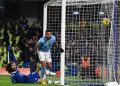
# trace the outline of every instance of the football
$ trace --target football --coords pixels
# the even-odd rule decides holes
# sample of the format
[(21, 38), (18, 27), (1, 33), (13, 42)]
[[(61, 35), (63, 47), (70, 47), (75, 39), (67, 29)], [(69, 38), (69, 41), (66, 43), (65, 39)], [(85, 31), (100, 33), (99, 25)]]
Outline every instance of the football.
[(109, 26), (110, 24), (110, 19), (108, 18), (103, 18), (102, 20), (102, 24), (105, 26)]

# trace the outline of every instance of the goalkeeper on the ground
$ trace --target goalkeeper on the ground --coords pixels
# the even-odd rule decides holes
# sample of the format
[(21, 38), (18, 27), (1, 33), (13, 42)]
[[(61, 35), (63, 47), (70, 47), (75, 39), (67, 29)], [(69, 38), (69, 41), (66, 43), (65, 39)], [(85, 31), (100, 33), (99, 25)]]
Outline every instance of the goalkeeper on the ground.
[(40, 75), (39, 68), (40, 70), (40, 65), (37, 65), (37, 67), (36, 72), (31, 73), (27, 75), (25, 75), (19, 72), (19, 70), (17, 68), (16, 64), (13, 62), (11, 62), (7, 64), (6, 67), (6, 72), (7, 70), (9, 74), (10, 72), (11, 78), (12, 83), (34, 83), (47, 84), (52, 84), (57, 83), (58, 85), (59, 81), (58, 81), (44, 80), (40, 79)]

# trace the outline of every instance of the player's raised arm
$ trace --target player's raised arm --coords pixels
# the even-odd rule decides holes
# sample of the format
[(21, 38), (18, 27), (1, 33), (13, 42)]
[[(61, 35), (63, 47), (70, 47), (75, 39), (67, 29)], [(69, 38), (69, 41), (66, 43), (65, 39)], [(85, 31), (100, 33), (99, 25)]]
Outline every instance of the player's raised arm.
[(36, 55), (38, 48), (41, 46), (37, 44), (39, 43), (37, 43), (34, 48), (34, 52)]

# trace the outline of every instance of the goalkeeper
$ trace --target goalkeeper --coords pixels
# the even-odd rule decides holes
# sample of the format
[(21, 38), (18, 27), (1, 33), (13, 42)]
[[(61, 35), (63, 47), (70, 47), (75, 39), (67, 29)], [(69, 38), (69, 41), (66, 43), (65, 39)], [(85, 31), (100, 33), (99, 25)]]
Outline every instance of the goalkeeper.
[(45, 80), (41, 80), (40, 77), (39, 71), (40, 65), (37, 65), (37, 67), (36, 72), (31, 73), (27, 75), (25, 75), (19, 72), (17, 68), (15, 63), (13, 62), (11, 62), (7, 64), (6, 67), (6, 71), (9, 71), (7, 72), (11, 74), (11, 79), (12, 83), (34, 83), (45, 84), (49, 83), (47, 84), (52, 84), (57, 83), (58, 85), (59, 81), (53, 81), (55, 82), (48, 80), (49, 81)]
[(56, 38), (53, 34), (52, 36), (52, 32), (50, 30), (46, 30), (45, 35), (46, 36), (41, 37), (36, 45), (34, 49), (35, 49), (35, 55), (37, 51), (39, 58), (39, 59), (41, 63), (41, 74), (42, 76), (41, 77), (43, 80), (46, 79), (46, 63), (47, 63), (49, 70), (49, 75), (54, 75), (57, 73), (53, 73), (51, 70), (52, 66), (51, 51), (52, 46), (54, 45), (54, 49), (55, 48), (58, 50), (56, 51), (63, 52), (65, 51), (61, 48), (58, 48), (58, 45), (56, 41)]

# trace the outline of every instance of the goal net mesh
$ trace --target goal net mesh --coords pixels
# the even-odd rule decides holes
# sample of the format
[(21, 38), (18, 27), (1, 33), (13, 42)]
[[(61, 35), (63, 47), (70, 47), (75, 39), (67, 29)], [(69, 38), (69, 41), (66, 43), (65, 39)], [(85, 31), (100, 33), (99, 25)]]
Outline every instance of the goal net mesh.
[[(66, 0), (66, 16), (65, 37), (65, 83), (68, 84), (80, 84), (84, 86), (86, 84), (99, 84), (110, 81), (119, 81), (119, 67), (120, 47), (120, 37), (119, 39), (120, 33), (120, 1), (106, 0)], [(62, 4), (61, 0), (52, 0), (44, 5), (47, 7), (47, 22), (46, 20), (47, 29), (51, 29), (53, 33), (57, 38), (60, 47), (61, 31), (61, 9)], [(56, 71), (60, 69), (60, 53), (56, 52), (53, 48), (52, 53), (53, 71)], [(107, 18), (104, 20), (102, 19)]]

